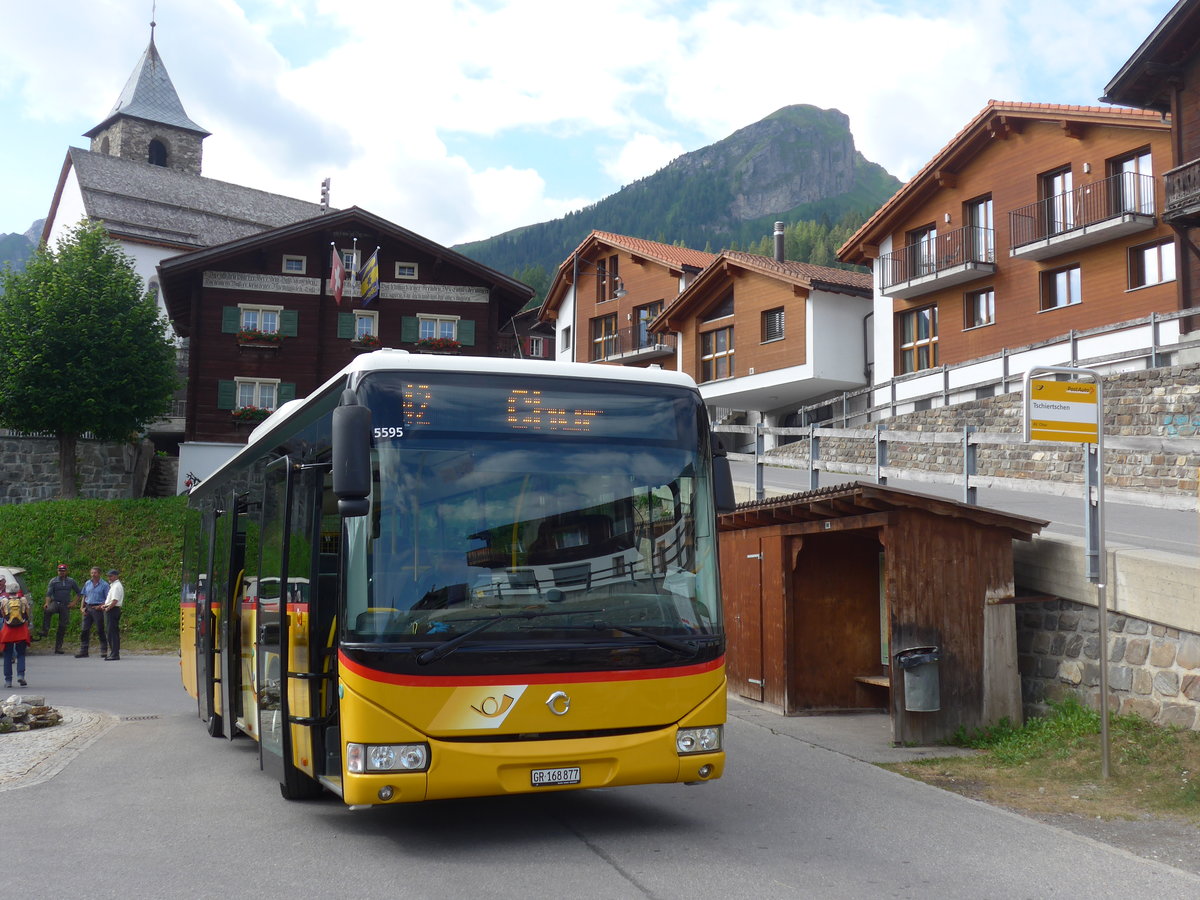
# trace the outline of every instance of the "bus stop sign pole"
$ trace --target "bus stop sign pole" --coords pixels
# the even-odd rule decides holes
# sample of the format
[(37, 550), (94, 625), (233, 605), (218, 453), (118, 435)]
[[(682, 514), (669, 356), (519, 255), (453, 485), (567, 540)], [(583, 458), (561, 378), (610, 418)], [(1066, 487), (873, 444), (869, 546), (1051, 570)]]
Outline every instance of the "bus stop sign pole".
[[(1103, 388), (1099, 376), (1091, 370), (1065, 367), (1033, 367), (1026, 374), (1024, 380), (1024, 441), (1047, 440), (1082, 444), (1084, 452), (1085, 494), (1085, 558), (1087, 577), (1096, 586), (1098, 615), (1102, 779), (1107, 780), (1110, 776), (1108, 632), (1107, 623), (1103, 445), (1104, 422)], [(1069, 380), (1041, 379), (1041, 375), (1067, 375)]]

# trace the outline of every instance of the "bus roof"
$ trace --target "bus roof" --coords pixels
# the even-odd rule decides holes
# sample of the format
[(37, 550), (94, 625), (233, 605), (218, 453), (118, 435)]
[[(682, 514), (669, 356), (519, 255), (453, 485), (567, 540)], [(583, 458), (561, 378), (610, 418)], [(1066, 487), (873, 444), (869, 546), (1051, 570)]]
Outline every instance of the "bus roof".
[(353, 387), (368, 373), (394, 371), (416, 371), (535, 376), (627, 382), (696, 389), (695, 381), (686, 374), (654, 367), (646, 368), (584, 363), (490, 357), (426, 354), (414, 354), (407, 351), (386, 348), (362, 354), (304, 398), (298, 398), (282, 405), (250, 432), (247, 443), (202, 482), (191, 489), (189, 494), (204, 493), (208, 481), (219, 481), (223, 473), (238, 466), (248, 455), (257, 456), (260, 441), (284, 423), (313, 398), (340, 384)]

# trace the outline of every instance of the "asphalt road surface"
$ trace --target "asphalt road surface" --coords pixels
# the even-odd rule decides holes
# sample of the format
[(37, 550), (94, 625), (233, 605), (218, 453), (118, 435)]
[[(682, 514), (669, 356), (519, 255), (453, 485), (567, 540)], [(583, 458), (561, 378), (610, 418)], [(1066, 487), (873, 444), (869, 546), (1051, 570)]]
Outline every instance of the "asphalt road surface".
[(1200, 877), (884, 771), (832, 740), (820, 745), (798, 735), (805, 723), (734, 703), (727, 729), (728, 769), (723, 780), (699, 787), (668, 785), (494, 798), (349, 811), (334, 799), (289, 804), (258, 767), (254, 743), (208, 738), (179, 682), (176, 658), (132, 655), (118, 663), (37, 655), (29, 661), (30, 690), (43, 692), (50, 703), (118, 714), (119, 721), (72, 754), (52, 778), (0, 792), (11, 897), (142, 898), (343, 896), (357, 898), (779, 898), (1200, 897)]
[[(1156, 505), (1154, 495), (1147, 493), (1144, 503), (1115, 502), (1107, 497), (1105, 501), (1105, 537), (1109, 550), (1119, 545), (1153, 549), (1193, 557), (1200, 556), (1200, 512), (1193, 510), (1166, 509)], [(1082, 539), (1084, 535), (1085, 510), (1083, 498), (1056, 494), (1053, 485), (1042, 485), (1040, 490), (1021, 491), (981, 488), (977, 492), (978, 505), (1051, 522), (1043, 533), (1066, 535)], [(808, 490), (808, 470), (776, 467), (764, 467), (764, 488), (795, 493)], [(962, 501), (963, 486), (888, 478), (889, 486), (955, 500)], [(753, 463), (735, 462), (731, 465), (737, 484), (754, 486), (754, 467)], [(872, 479), (822, 472), (821, 487), (827, 487), (848, 481)]]

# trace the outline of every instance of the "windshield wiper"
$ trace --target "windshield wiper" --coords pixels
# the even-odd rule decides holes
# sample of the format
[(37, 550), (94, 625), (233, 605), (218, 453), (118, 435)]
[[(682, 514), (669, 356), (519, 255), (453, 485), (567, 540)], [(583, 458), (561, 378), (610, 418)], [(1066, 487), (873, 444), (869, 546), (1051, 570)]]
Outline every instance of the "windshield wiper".
[(627, 626), (596, 621), (590, 626), (597, 631), (608, 630), (614, 630), (634, 636), (648, 639), (666, 649), (686, 657), (694, 657), (699, 651), (698, 645), (694, 642), (678, 640), (639, 629)]
[(499, 622), (508, 620), (519, 619), (527, 620), (554, 615), (592, 614), (603, 611), (596, 609), (584, 610), (570, 609), (557, 609), (553, 610), (527, 610), (514, 613), (500, 614), (479, 623), (475, 626), (423, 652), (416, 657), (416, 663), (423, 665), (433, 662), (446, 656), (471, 637), (490, 628)]

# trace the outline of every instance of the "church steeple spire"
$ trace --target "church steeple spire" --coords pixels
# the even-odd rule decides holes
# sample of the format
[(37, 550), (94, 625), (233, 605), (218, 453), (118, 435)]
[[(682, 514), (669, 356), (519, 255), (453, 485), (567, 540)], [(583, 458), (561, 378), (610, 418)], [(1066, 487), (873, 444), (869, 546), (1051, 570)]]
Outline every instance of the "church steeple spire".
[(210, 134), (188, 117), (156, 48), (154, 37), (155, 23), (152, 16), (150, 41), (112, 109), (103, 121), (84, 135), (92, 139), (92, 151), (200, 174), (201, 141)]

